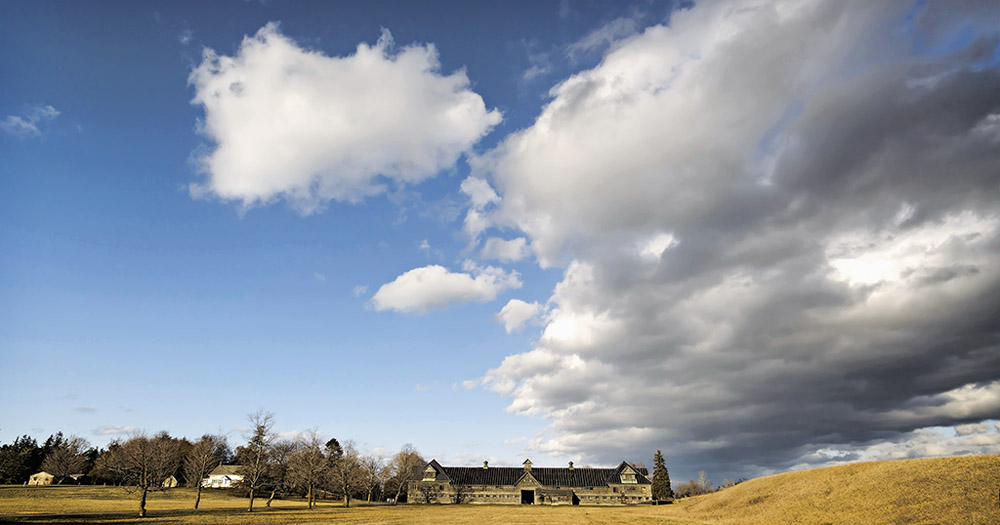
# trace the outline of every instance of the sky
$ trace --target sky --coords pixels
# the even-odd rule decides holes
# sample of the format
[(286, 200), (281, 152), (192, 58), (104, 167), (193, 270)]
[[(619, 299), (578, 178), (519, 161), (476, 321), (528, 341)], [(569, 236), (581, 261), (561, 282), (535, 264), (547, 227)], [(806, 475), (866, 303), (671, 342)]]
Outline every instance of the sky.
[(248, 413), (267, 409), (285, 439), (311, 430), (356, 443), (363, 452), (390, 455), (406, 443), (445, 464), (617, 464), (620, 460), (650, 462), (660, 448), (676, 480), (704, 471), (715, 481), (854, 461), (1000, 452), (1000, 8), (988, 1), (410, 2), (267, 2), (5, 2), (0, 5), (0, 381), (0, 442), (63, 431), (101, 446), (139, 429), (194, 438), (219, 431), (240, 445)]

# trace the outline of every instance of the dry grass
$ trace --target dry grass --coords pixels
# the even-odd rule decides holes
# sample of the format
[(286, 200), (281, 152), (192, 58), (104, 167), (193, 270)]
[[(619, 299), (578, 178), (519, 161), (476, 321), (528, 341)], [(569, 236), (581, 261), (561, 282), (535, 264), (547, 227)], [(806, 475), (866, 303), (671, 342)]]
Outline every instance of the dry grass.
[(751, 480), (717, 493), (684, 501), (672, 508), (670, 514), (722, 524), (824, 523), (839, 524), (1000, 524), (1000, 456), (990, 455), (860, 463), (842, 466), (787, 473)]
[[(617, 524), (738, 525), (801, 523), (816, 524), (999, 524), (1000, 456), (962, 457), (866, 463), (782, 474), (749, 481), (723, 491), (666, 506), (608, 507), (573, 507), (465, 505), (455, 506), (359, 506), (346, 509), (335, 503), (322, 502), (316, 510), (306, 510), (304, 502), (296, 500), (277, 501), (273, 509), (263, 509), (250, 515), (241, 510), (247, 501), (216, 491), (206, 491), (200, 511), (190, 510), (194, 492), (185, 488), (152, 495), (149, 501), (150, 516), (141, 523), (236, 523), (345, 524), (374, 523), (425, 525), (448, 523), (479, 525), (555, 523), (590, 524)], [(34, 523), (136, 523), (137, 500), (120, 489), (108, 487), (64, 487), (38, 488), (0, 487), (0, 516), (0, 521), (6, 519)]]

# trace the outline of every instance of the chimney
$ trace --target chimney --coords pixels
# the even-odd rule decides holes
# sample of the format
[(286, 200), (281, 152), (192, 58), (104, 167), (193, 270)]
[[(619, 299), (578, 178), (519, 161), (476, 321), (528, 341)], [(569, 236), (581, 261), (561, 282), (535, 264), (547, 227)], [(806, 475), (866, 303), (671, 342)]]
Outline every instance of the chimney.
[(569, 470), (572, 471), (574, 469), (572, 460), (571, 462), (570, 460), (569, 465)]
[(488, 461), (484, 461), (483, 464), (483, 470), (488, 469)]

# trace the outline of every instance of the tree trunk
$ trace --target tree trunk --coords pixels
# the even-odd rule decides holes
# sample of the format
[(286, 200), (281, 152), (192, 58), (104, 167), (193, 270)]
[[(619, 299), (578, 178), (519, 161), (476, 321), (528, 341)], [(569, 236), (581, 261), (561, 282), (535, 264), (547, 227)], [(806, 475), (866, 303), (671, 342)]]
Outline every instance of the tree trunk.
[(350, 495), (345, 491), (344, 501), (345, 505), (345, 508), (349, 508), (350, 506)]
[(308, 503), (308, 509), (312, 509), (313, 507), (313, 487), (311, 481), (308, 485), (307, 499)]
[(249, 492), (249, 505), (247, 511), (248, 512), (252, 512), (253, 508), (254, 496), (254, 490), (252, 487)]
[(403, 488), (403, 485), (401, 481), (397, 489), (396, 495), (393, 501), (393, 505), (397, 504)]
[(196, 500), (194, 505), (194, 509), (198, 509), (200, 501), (202, 489), (202, 485), (199, 481), (198, 486)]
[(141, 489), (139, 516), (141, 518), (146, 516), (146, 503), (148, 487), (144, 486)]
[(266, 507), (270, 507), (273, 500), (275, 496), (276, 490), (277, 489), (272, 489), (272, 490), (268, 499), (266, 502)]

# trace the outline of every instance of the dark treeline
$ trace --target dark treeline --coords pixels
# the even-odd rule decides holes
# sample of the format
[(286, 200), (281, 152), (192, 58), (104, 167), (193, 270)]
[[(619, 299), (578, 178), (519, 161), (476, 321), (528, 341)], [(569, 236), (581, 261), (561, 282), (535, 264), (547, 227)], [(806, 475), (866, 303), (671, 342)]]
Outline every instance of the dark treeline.
[(248, 498), (247, 510), (252, 511), (256, 500), (264, 499), (267, 506), (276, 498), (299, 497), (307, 499), (310, 509), (317, 499), (339, 499), (349, 506), (352, 501), (379, 502), (406, 502), (406, 482), (426, 461), (412, 445), (406, 445), (391, 457), (362, 455), (351, 440), (321, 439), (317, 431), (292, 439), (280, 439), (273, 430), (274, 415), (259, 411), (248, 416), (250, 427), (243, 442), (233, 448), (224, 436), (205, 435), (196, 440), (173, 437), (166, 430), (153, 435), (137, 432), (114, 440), (105, 448), (94, 448), (84, 439), (59, 433), (49, 436), (42, 444), (27, 435), (16, 438), (14, 442), (0, 446), (0, 484), (27, 484), (32, 475), (43, 471), (53, 476), (52, 484), (101, 484), (121, 486), (137, 495), (140, 516), (144, 516), (148, 492), (168, 489), (174, 484), (197, 488), (191, 504), (198, 509), (205, 479), (219, 465), (234, 465), (242, 480), (226, 490)]

